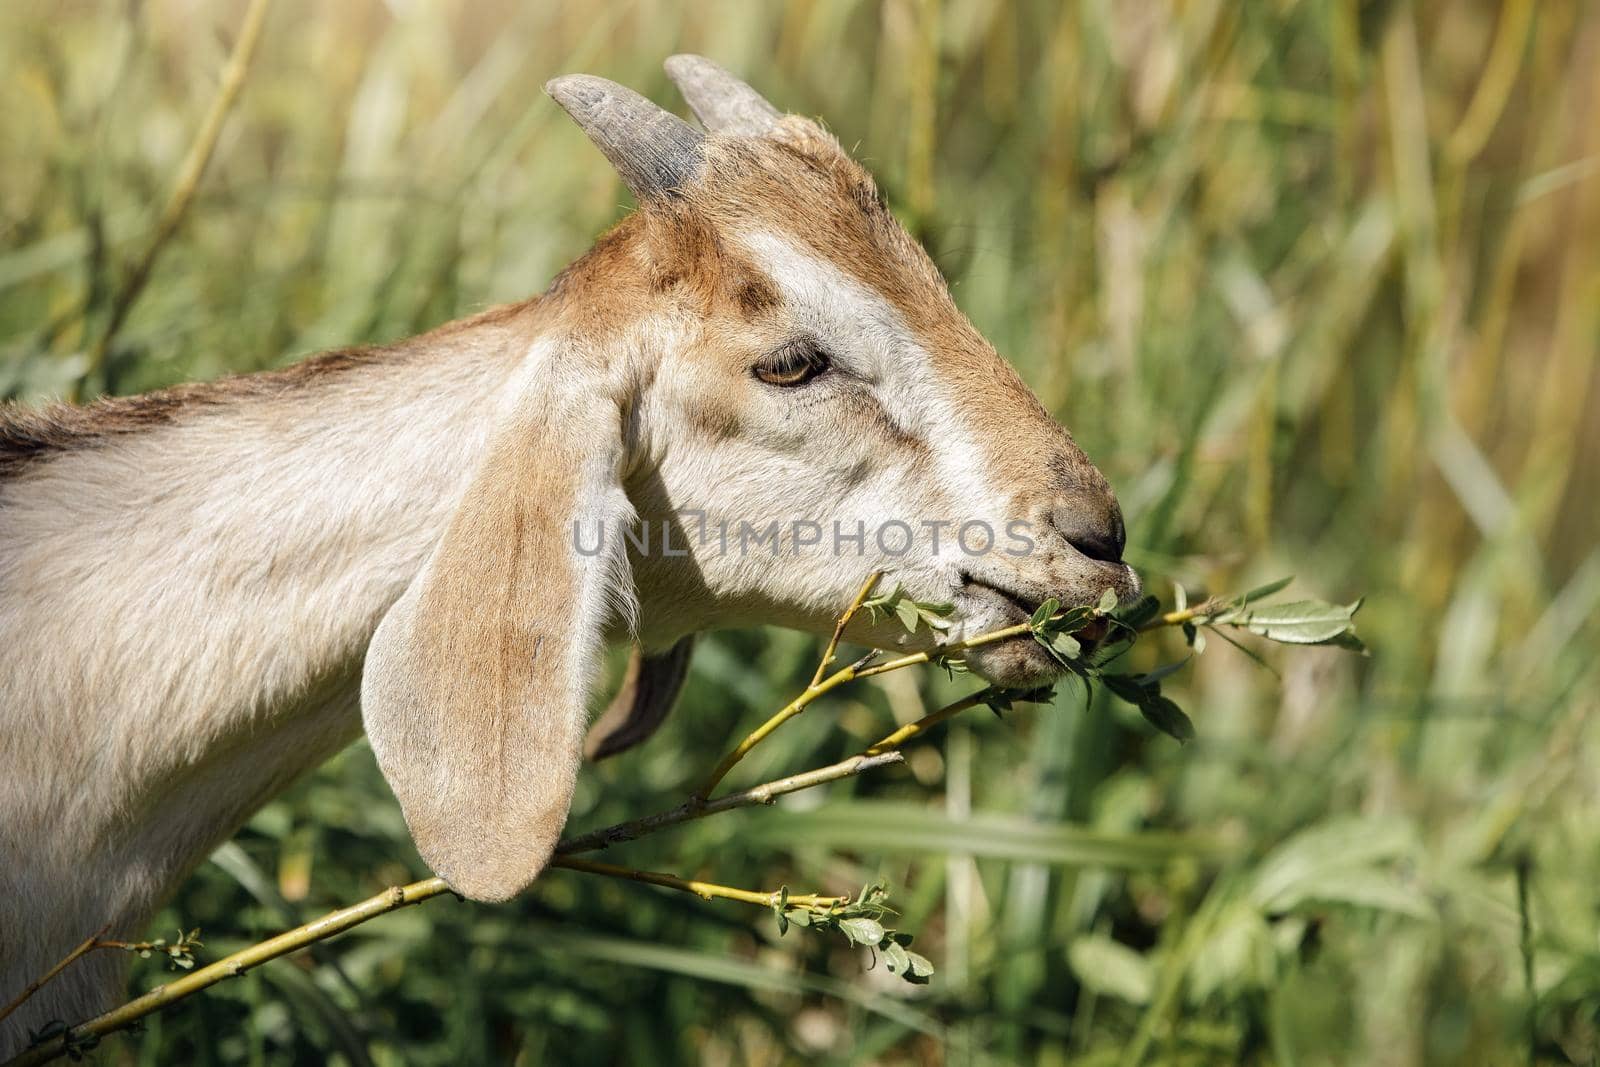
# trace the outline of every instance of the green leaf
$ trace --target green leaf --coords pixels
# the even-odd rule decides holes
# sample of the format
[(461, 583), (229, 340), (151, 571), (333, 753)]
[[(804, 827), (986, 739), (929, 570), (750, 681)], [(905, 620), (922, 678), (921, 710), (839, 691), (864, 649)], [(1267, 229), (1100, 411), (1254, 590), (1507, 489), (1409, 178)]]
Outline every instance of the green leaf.
[(1248, 991), (1269, 988), (1277, 973), (1277, 954), (1268, 920), (1246, 901), (1237, 900), (1222, 910), (1206, 942), (1204, 951), (1197, 953), (1189, 971), (1189, 1000), (1198, 1005), (1219, 992), (1236, 997)]
[(1125, 674), (1102, 673), (1099, 678), (1100, 682), (1116, 696), (1130, 704), (1141, 705), (1151, 696), (1137, 677)]
[(1287, 587), (1294, 580), (1292, 575), (1265, 584), (1248, 591), (1239, 598), (1240, 603), (1248, 603), (1263, 599), (1276, 593)]
[(1323, 642), (1321, 644), (1342, 648), (1348, 651), (1364, 656), (1369, 655), (1369, 649), (1354, 632), (1345, 632)]
[(1162, 665), (1147, 673), (1137, 676), (1137, 681), (1140, 686), (1146, 687), (1155, 686), (1159, 692), (1159, 683), (1172, 674), (1186, 666), (1192, 657), (1186, 657), (1181, 660)]
[(915, 984), (925, 984), (934, 972), (933, 964), (925, 957), (915, 952), (907, 950), (906, 954), (909, 962), (909, 969), (905, 977)]
[(786, 915), (787, 920), (794, 925), (803, 928), (812, 926), (812, 914), (809, 909), (801, 908), (789, 909)]
[(1101, 614), (1111, 614), (1117, 607), (1121, 599), (1113, 588), (1108, 588), (1102, 592), (1095, 609)]
[(1314, 884), (1300, 886), (1280, 895), (1271, 902), (1274, 912), (1304, 909), (1320, 910), (1329, 906), (1340, 906), (1390, 912), (1422, 920), (1430, 920), (1438, 917), (1433, 904), (1426, 895), (1406, 883), (1395, 873), (1378, 868), (1367, 867), (1327, 873)]
[(892, 974), (901, 975), (908, 971), (911, 965), (909, 954), (905, 948), (895, 941), (891, 940), (883, 946), (883, 954), (886, 967)]
[(1196, 734), (1192, 721), (1175, 703), (1163, 696), (1156, 695), (1139, 704), (1139, 709), (1144, 717), (1151, 725), (1182, 743), (1186, 743), (1194, 739)]
[(894, 610), (901, 624), (908, 632), (915, 633), (920, 616), (914, 602), (907, 599), (900, 599), (894, 603)]
[(1279, 673), (1261, 655), (1234, 638), (1229, 636), (1227, 632), (1221, 629), (1215, 629), (1216, 634), (1227, 643), (1265, 670), (1277, 677)]
[(1071, 635), (1066, 633), (1060, 633), (1052, 636), (1049, 642), (1049, 648), (1060, 657), (1069, 660), (1074, 660), (1079, 658), (1082, 652), (1081, 643)]
[(1320, 644), (1329, 642), (1350, 631), (1353, 616), (1362, 604), (1359, 600), (1349, 605), (1337, 605), (1315, 600), (1307, 600), (1223, 613), (1217, 620), (1278, 642), (1296, 644)]
[(1338, 885), (1354, 871), (1367, 871), (1414, 862), (1421, 850), (1415, 826), (1397, 817), (1346, 816), (1327, 819), (1301, 830), (1272, 850), (1257, 868), (1249, 895), (1262, 909), (1270, 912), (1285, 911), (1307, 900), (1324, 899), (1329, 887)]
[(1161, 603), (1157, 598), (1151, 595), (1146, 595), (1133, 604), (1118, 611), (1115, 616), (1120, 623), (1132, 629), (1136, 629), (1153, 619), (1160, 611)]
[(878, 946), (884, 939), (885, 934), (883, 926), (878, 922), (868, 917), (855, 917), (839, 920), (839, 927), (849, 940), (857, 944), (873, 947)]
[(1144, 1004), (1148, 1002), (1154, 987), (1154, 977), (1150, 963), (1144, 956), (1107, 937), (1095, 935), (1078, 938), (1069, 948), (1068, 959), (1073, 971), (1084, 985), (1098, 994), (1115, 997), (1133, 1004)]
[(1054, 598), (1048, 598), (1034, 611), (1029, 624), (1035, 629), (1041, 628), (1056, 612), (1059, 608), (1059, 601)]

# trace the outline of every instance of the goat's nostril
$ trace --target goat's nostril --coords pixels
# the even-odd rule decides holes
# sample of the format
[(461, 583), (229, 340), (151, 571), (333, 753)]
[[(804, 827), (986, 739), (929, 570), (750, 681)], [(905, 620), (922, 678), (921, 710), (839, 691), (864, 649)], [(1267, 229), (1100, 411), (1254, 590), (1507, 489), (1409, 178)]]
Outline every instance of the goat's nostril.
[(1114, 506), (1098, 515), (1088, 515), (1068, 509), (1058, 509), (1049, 516), (1049, 524), (1076, 550), (1089, 559), (1107, 563), (1120, 563), (1125, 547), (1125, 526), (1119, 509)]
[(1067, 539), (1069, 543), (1084, 556), (1097, 561), (1109, 563), (1117, 563), (1121, 561), (1122, 551), (1122, 538), (1104, 534), (1081, 534)]

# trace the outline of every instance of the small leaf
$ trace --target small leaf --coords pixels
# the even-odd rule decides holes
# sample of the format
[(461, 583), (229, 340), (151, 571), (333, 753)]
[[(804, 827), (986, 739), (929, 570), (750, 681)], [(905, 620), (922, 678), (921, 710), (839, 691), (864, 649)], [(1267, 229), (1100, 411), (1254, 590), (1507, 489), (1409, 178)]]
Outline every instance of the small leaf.
[(1147, 1004), (1155, 985), (1154, 971), (1148, 958), (1122, 944), (1102, 935), (1090, 935), (1078, 939), (1071, 944), (1067, 956), (1072, 969), (1087, 988), (1099, 994), (1113, 996), (1133, 1004)]
[(1268, 583), (1248, 591), (1239, 598), (1241, 603), (1248, 603), (1263, 599), (1276, 593), (1287, 587), (1294, 580), (1292, 575)]
[(1040, 629), (1054, 615), (1059, 608), (1059, 600), (1050, 597), (1040, 604), (1031, 617), (1030, 624), (1034, 629)]
[(1229, 636), (1227, 632), (1221, 629), (1215, 629), (1217, 635), (1256, 664), (1275, 676), (1279, 676), (1277, 670), (1258, 653), (1237, 640)]
[(1099, 679), (1103, 685), (1115, 695), (1126, 702), (1135, 705), (1142, 705), (1150, 696), (1137, 677), (1124, 674), (1102, 673)]
[(907, 974), (908, 980), (918, 984), (924, 984), (934, 974), (934, 967), (930, 961), (918, 953), (908, 950), (906, 954), (909, 960), (910, 968)]
[(1109, 614), (1114, 611), (1120, 602), (1120, 598), (1114, 589), (1108, 587), (1101, 595), (1095, 609), (1101, 614)]
[(1321, 643), (1326, 645), (1338, 647), (1363, 656), (1370, 655), (1367, 647), (1354, 632), (1344, 632)]
[(894, 610), (901, 624), (908, 632), (915, 633), (919, 616), (915, 603), (906, 599), (901, 599), (895, 603)]
[(892, 940), (883, 946), (883, 951), (886, 968), (893, 974), (900, 975), (908, 971), (911, 965), (908, 950)]
[(850, 941), (857, 944), (875, 947), (883, 941), (885, 935), (883, 926), (874, 919), (863, 917), (841, 919), (838, 925)]
[(38, 1030), (30, 1032), (31, 1044), (37, 1045), (60, 1035), (70, 1028), (64, 1020), (55, 1019), (49, 1021)]
[(1226, 620), (1229, 624), (1245, 628), (1258, 635), (1278, 642), (1297, 644), (1315, 644), (1326, 643), (1350, 631), (1353, 616), (1360, 607), (1360, 601), (1347, 605), (1337, 605), (1315, 600), (1307, 600), (1231, 613)]
[(1070, 634), (1060, 633), (1052, 636), (1048, 647), (1060, 657), (1069, 660), (1080, 658), (1082, 650), (1080, 642)]
[(979, 699), (999, 718), (1003, 718), (1003, 712), (1012, 709), (1012, 696), (1009, 690), (995, 688), (981, 693)]
[(1152, 726), (1182, 743), (1186, 743), (1194, 739), (1196, 734), (1192, 721), (1175, 703), (1163, 696), (1156, 695), (1151, 697), (1139, 705), (1141, 713)]
[(1132, 629), (1136, 629), (1153, 619), (1160, 611), (1160, 601), (1154, 596), (1146, 595), (1132, 605), (1119, 611), (1116, 616), (1117, 620), (1124, 625)]
[(786, 917), (789, 922), (801, 928), (806, 928), (812, 925), (812, 914), (808, 909), (800, 908), (796, 908), (786, 912)]
[(1188, 600), (1185, 588), (1179, 583), (1174, 583), (1174, 610), (1180, 612), (1186, 610), (1188, 606)]
[(1155, 686), (1159, 691), (1159, 685), (1162, 680), (1186, 666), (1189, 662), (1191, 657), (1187, 657), (1181, 660), (1162, 665), (1151, 671), (1137, 677), (1137, 682), (1144, 687)]

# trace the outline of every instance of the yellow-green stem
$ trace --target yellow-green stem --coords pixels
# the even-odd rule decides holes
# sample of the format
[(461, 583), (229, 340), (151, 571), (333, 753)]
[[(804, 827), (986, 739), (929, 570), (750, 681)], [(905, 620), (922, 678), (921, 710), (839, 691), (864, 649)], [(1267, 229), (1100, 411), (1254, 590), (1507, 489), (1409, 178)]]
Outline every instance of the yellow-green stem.
[(984, 702), (995, 690), (989, 688), (970, 695), (954, 702), (911, 723), (906, 724), (865, 750), (864, 756), (876, 756), (897, 749), (936, 726), (962, 712)]
[[(558, 856), (552, 862), (552, 866), (666, 887), (692, 893), (706, 900), (725, 899), (769, 907), (779, 903), (780, 891), (751, 891), (683, 878), (671, 874), (637, 870), (571, 856)], [(801, 907), (828, 908), (848, 903), (849, 897), (790, 894), (787, 899), (790, 904)]]

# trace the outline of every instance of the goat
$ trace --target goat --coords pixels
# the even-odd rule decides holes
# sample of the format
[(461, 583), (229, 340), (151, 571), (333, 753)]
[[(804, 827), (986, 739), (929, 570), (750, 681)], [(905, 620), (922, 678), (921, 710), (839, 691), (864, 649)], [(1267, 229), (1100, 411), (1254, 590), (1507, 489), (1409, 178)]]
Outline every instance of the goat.
[[(891, 216), (870, 178), (816, 121), (781, 113), (746, 84), (702, 57), (674, 56), (666, 65), (704, 131), (620, 86), (588, 75), (562, 76), (545, 87), (618, 170), (639, 205), (536, 298), (485, 312), (390, 346), (329, 353), (281, 370), (125, 398), (0, 413), (0, 956), (0, 1000), (12, 995), (97, 928), (133, 936), (199, 861), (290, 782), (366, 732), (423, 859), (464, 897), (505, 901), (540, 875), (563, 828), (584, 748), (588, 692), (603, 642), (632, 638), (638, 649), (625, 690), (588, 748), (598, 756), (643, 739), (673, 701), (695, 632), (768, 622), (823, 634), (872, 568), (919, 600), (951, 602), (954, 637), (1014, 623), (1049, 596), (1071, 604), (1137, 594), (1117, 502), (1106, 480), (957, 308), (931, 259)], [(121, 987), (116, 953), (83, 959), (2, 1026), (0, 1056), (17, 1050), (31, 1026), (105, 1010)], [(972, 651), (973, 670), (1003, 684), (1039, 684), (1057, 668), (1031, 640), (1015, 639)], [(927, 648), (935, 638), (860, 616), (846, 637), (878, 648)], [(1028, 550), (956, 551), (971, 524), (1015, 533)], [(773, 537), (751, 552), (706, 532), (732, 521)], [(619, 533), (655, 524), (668, 536), (664, 552)]]

